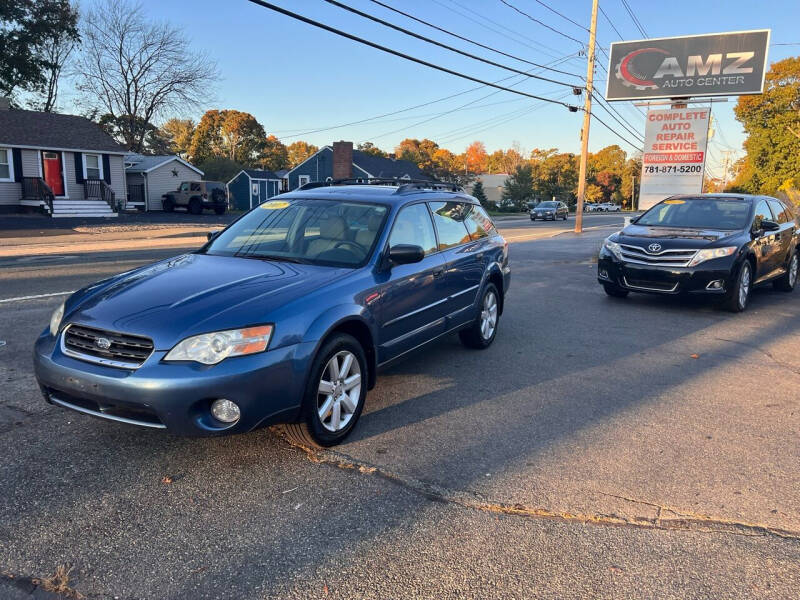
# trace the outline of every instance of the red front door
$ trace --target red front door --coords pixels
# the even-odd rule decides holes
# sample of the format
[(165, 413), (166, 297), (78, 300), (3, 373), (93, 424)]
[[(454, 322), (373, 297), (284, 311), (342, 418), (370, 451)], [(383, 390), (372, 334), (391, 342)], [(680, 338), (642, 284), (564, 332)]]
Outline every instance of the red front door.
[(62, 172), (61, 154), (54, 152), (42, 152), (42, 159), (44, 178), (46, 182), (53, 192), (54, 196), (64, 196), (63, 170)]

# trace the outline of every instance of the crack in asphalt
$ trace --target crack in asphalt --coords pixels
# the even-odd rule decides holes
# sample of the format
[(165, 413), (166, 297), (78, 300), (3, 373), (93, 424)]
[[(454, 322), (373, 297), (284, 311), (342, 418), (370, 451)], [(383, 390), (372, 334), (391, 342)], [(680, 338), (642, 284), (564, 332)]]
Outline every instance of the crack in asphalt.
[(486, 512), (531, 518), (556, 520), (560, 522), (630, 527), (670, 531), (686, 531), (746, 536), (765, 536), (800, 541), (800, 532), (761, 524), (709, 516), (637, 499), (601, 492), (597, 493), (657, 509), (655, 518), (643, 516), (627, 517), (615, 514), (558, 511), (516, 503), (498, 502), (484, 498), (476, 492), (459, 491), (398, 473), (329, 449), (318, 449), (300, 444), (277, 431), (277, 435), (291, 446), (304, 452), (311, 462), (379, 477), (408, 489), (434, 501)]

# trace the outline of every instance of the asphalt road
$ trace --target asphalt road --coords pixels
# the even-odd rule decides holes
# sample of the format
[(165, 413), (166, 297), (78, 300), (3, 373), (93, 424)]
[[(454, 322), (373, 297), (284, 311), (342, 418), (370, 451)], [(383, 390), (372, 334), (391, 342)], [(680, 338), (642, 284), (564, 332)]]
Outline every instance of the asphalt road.
[(596, 283), (593, 259), (601, 242), (622, 219), (615, 215), (590, 215), (583, 236), (559, 232), (565, 225), (507, 221), (500, 228), (511, 242), (513, 282), (495, 344), (487, 352), (469, 351), (451, 337), (383, 373), (354, 434), (333, 452), (307, 453), (268, 431), (221, 439), (184, 439), (90, 419), (43, 403), (30, 369), (30, 346), (61, 297), (7, 301), (19, 296), (67, 291), (101, 277), (174, 252), (120, 253), (0, 263), (0, 376), (5, 384), (0, 397), (0, 598), (29, 598), (28, 578), (45, 578), (66, 564), (73, 589), (87, 597), (132, 599), (265, 598), (796, 598), (800, 589), (800, 355), (800, 295), (757, 289), (748, 312), (733, 316), (705, 303), (634, 295), (625, 300), (608, 299)]

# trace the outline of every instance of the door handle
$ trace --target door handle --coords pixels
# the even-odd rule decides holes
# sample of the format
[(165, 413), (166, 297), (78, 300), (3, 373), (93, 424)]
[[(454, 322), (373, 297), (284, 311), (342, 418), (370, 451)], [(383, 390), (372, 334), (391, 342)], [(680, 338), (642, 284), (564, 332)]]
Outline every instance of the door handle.
[(434, 278), (438, 278), (442, 276), (444, 272), (444, 271), (443, 267), (442, 269), (438, 269), (433, 271), (433, 276)]

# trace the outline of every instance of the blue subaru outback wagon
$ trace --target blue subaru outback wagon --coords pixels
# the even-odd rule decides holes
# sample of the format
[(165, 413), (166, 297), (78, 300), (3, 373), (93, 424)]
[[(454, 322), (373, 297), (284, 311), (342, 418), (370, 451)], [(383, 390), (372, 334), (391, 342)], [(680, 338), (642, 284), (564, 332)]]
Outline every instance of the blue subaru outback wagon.
[(307, 185), (254, 208), (193, 252), (123, 273), (79, 290), (54, 312), (50, 324), (35, 342), (35, 373), (47, 402), (106, 419), (188, 435), (214, 435), (245, 432), (264, 425), (284, 424), (286, 433), (302, 443), (328, 446), (341, 442), (354, 427), (363, 409), (367, 390), (375, 385), (378, 368), (448, 333), (457, 331), (466, 346), (485, 349), (494, 341), (509, 281), (507, 244), (477, 201), (454, 186), (427, 183), (371, 184), (354, 185)]

